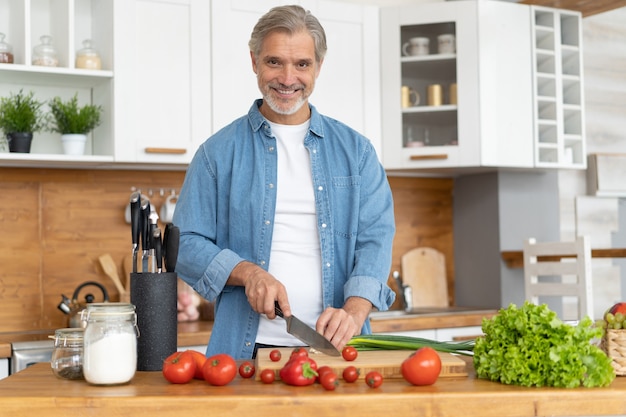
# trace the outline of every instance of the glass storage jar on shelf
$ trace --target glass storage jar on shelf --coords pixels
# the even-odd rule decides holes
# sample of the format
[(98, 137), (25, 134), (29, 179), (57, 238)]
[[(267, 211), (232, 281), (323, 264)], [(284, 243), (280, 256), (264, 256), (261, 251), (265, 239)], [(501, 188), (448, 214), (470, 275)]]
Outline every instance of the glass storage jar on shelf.
[(57, 51), (52, 42), (52, 37), (48, 35), (40, 36), (41, 43), (33, 48), (32, 64), (38, 66), (57, 67), (59, 63), (57, 55)]
[(14, 62), (14, 58), (11, 45), (7, 43), (4, 41), (5, 35), (4, 33), (0, 33), (0, 63), (12, 63)]
[(92, 40), (88, 39), (83, 41), (83, 48), (77, 51), (75, 65), (76, 68), (85, 69), (92, 69), (97, 70), (101, 69), (101, 59), (96, 49), (93, 48)]
[(80, 328), (64, 328), (55, 330), (54, 341), (54, 348), (51, 359), (51, 368), (56, 376), (63, 379), (76, 380), (83, 379), (83, 343), (84, 329)]

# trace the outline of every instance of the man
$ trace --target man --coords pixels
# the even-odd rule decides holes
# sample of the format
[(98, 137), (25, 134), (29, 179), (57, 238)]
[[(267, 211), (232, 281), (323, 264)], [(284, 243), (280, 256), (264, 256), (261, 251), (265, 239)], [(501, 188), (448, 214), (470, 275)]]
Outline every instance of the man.
[(318, 113), (308, 102), (321, 68), (326, 50), (325, 32), (317, 19), (298, 5), (272, 8), (255, 26), (249, 43), (251, 60), (263, 98), (254, 103), (247, 114), (215, 134), (200, 147), (188, 169), (173, 220), (181, 232), (177, 274), (208, 300), (216, 300), (215, 322), (206, 355), (225, 353), (240, 359), (253, 357), (258, 347), (303, 345), (287, 333), (284, 320), (275, 317), (274, 304), (276, 300), (286, 316), (295, 314), (324, 336), (340, 351), (353, 335), (370, 332), (368, 314), (373, 306), (381, 310), (387, 310), (396, 296), (386, 284), (390, 267), (392, 241), (395, 230), (392, 197), (385, 173), (370, 142), (360, 134), (341, 123)]

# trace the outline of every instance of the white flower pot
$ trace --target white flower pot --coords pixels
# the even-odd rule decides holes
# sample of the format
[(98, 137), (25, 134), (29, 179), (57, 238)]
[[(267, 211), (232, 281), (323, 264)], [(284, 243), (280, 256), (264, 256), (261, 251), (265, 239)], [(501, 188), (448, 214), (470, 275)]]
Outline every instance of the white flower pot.
[(64, 151), (66, 155), (84, 155), (85, 145), (87, 135), (83, 134), (65, 134), (61, 136)]

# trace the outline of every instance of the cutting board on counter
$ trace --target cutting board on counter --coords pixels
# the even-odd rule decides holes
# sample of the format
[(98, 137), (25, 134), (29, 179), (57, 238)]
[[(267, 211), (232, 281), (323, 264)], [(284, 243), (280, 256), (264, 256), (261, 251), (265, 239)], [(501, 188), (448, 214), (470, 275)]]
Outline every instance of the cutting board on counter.
[[(363, 379), (368, 371), (378, 371), (386, 378), (402, 378), (401, 369), (401, 363), (415, 350), (380, 350), (378, 351), (359, 351), (357, 359), (351, 362), (346, 361), (340, 356), (331, 356), (321, 353), (310, 353), (310, 357), (314, 359), (319, 367), (326, 365), (330, 367), (340, 376), (346, 367), (352, 365), (359, 369), (359, 378)], [(277, 380), (279, 371), (284, 366), (294, 348), (278, 348), (281, 352), (281, 360), (273, 363), (268, 356), (273, 349), (269, 348), (263, 348), (258, 350), (255, 362), (256, 372), (256, 379), (260, 380), (260, 374), (263, 369), (274, 369)], [(440, 377), (462, 377), (468, 375), (466, 361), (450, 353), (438, 352), (442, 362), (442, 368)]]
[(401, 259), (403, 284), (412, 288), (412, 307), (445, 307), (449, 305), (445, 263), (445, 257), (442, 253), (435, 249), (426, 247), (419, 247), (411, 250), (404, 254)]

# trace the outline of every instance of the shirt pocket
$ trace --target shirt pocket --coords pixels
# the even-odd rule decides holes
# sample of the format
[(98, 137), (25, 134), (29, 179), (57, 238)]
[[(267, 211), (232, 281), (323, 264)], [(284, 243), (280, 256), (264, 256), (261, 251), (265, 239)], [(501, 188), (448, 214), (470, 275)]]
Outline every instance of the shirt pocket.
[(333, 219), (334, 230), (335, 234), (347, 239), (352, 239), (356, 234), (358, 230), (359, 209), (360, 205), (361, 176), (344, 176), (342, 177), (333, 177), (332, 182), (332, 196), (331, 215)]

